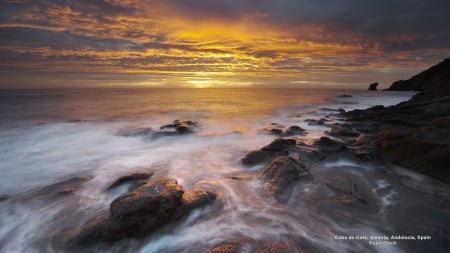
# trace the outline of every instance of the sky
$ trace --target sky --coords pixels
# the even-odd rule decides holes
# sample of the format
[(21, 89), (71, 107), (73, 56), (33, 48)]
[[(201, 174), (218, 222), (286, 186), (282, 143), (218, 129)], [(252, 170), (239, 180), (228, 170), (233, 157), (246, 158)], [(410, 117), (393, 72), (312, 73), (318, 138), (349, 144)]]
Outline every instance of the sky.
[(0, 88), (45, 88), (129, 86), (146, 87), (312, 87), (332, 86), (364, 87), (373, 82), (377, 82), (386, 87), (394, 81), (407, 78), (437, 63), (450, 56), (450, 1), (446, 0), (225, 0), (0, 0)]

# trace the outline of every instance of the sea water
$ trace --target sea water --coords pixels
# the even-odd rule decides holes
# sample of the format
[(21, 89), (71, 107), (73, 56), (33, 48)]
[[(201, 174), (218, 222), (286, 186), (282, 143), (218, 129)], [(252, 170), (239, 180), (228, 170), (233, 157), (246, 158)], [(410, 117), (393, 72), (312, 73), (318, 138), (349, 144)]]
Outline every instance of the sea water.
[[(112, 201), (127, 190), (106, 191), (107, 187), (119, 177), (136, 172), (153, 172), (155, 177), (168, 177), (176, 179), (185, 190), (201, 185), (214, 189), (219, 194), (220, 210), (199, 209), (174, 227), (159, 230), (145, 238), (125, 240), (105, 247), (90, 249), (95, 252), (201, 252), (221, 242), (243, 237), (247, 242), (274, 241), (291, 241), (318, 252), (415, 252), (404, 242), (400, 241), (398, 245), (370, 245), (368, 240), (338, 239), (343, 236), (389, 235), (398, 231), (399, 223), (408, 222), (408, 208), (414, 207), (415, 215), (429, 216), (446, 214), (440, 204), (426, 198), (431, 194), (440, 200), (449, 198), (448, 186), (439, 184), (431, 179), (400, 168), (391, 176), (375, 165), (346, 159), (307, 166), (316, 180), (297, 187), (289, 202), (282, 205), (269, 195), (265, 182), (251, 176), (244, 180), (233, 180), (231, 175), (251, 175), (258, 172), (262, 167), (245, 167), (239, 161), (247, 152), (261, 148), (277, 137), (262, 130), (274, 123), (285, 126), (297, 125), (307, 130), (306, 136), (293, 136), (300, 142), (311, 144), (325, 134), (329, 127), (308, 124), (307, 119), (320, 119), (339, 109), (349, 110), (366, 108), (376, 105), (389, 106), (409, 99), (413, 94), (409, 92), (372, 92), (360, 90), (326, 89), (56, 89), (52, 90), (0, 90), (0, 194), (3, 199), (0, 203), (0, 252), (64, 252), (64, 247), (57, 242), (61, 234), (77, 232), (90, 220), (107, 211)], [(324, 210), (320, 204), (322, 196), (317, 183), (327, 175), (353, 175), (371, 190), (373, 197), (368, 210)], [(141, 128), (158, 129), (176, 119), (184, 119), (198, 122), (198, 128), (190, 135), (151, 138), (147, 136), (122, 134)], [(76, 177), (85, 177), (90, 179), (65, 197), (53, 199), (40, 199), (32, 196), (45, 186)], [(333, 117), (330, 122), (341, 122), (340, 117)], [(438, 217), (429, 219), (431, 223), (441, 221)]]

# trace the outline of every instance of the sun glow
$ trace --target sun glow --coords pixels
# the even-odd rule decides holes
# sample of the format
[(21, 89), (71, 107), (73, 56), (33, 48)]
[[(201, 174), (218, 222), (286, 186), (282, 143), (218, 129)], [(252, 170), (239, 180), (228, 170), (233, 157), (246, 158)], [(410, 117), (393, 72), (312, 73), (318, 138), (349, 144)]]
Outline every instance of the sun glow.
[(198, 88), (205, 88), (212, 87), (214, 85), (214, 81), (209, 79), (206, 79), (202, 80), (188, 80), (187, 83), (193, 87)]

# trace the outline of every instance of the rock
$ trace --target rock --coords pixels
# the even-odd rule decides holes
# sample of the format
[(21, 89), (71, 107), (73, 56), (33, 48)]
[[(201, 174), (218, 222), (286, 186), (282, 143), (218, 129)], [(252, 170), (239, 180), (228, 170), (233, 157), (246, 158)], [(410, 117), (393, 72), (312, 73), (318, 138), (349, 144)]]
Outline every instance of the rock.
[(422, 96), (429, 98), (441, 97), (450, 95), (450, 58), (448, 58), (443, 61), (418, 74), (407, 80), (402, 80), (394, 82), (387, 90), (408, 90), (421, 91), (423, 92)]
[[(391, 127), (376, 135), (376, 142), (381, 150), (381, 153), (393, 163), (409, 169), (417, 171), (445, 182), (450, 182), (450, 171), (448, 167), (450, 163), (450, 142), (443, 142), (441, 140), (424, 136), (425, 135), (419, 131), (424, 129), (422, 128), (406, 131), (402, 128), (395, 127)], [(447, 135), (442, 135), (442, 139), (450, 139), (448, 132)], [(425, 134), (432, 135), (432, 133), (428, 133), (425, 129)]]
[(331, 130), (326, 132), (326, 134), (337, 137), (357, 137), (361, 135), (353, 129), (349, 124), (338, 124), (334, 126), (333, 126)]
[(240, 242), (236, 240), (231, 240), (219, 244), (210, 249), (206, 251), (204, 252), (206, 253), (238, 253), (240, 248)]
[(150, 173), (144, 172), (140, 172), (142, 173), (134, 173), (129, 175), (123, 176), (119, 178), (107, 187), (108, 191), (126, 184), (130, 184), (132, 189), (134, 188), (145, 180), (153, 176), (153, 172), (148, 172)]
[(252, 253), (294, 253), (298, 252), (290, 243), (286, 242), (267, 242), (262, 245), (256, 248)]
[(63, 197), (69, 195), (73, 193), (80, 188), (85, 183), (91, 179), (92, 177), (85, 176), (87, 177), (76, 177), (72, 178), (59, 182), (46, 186), (34, 191), (31, 191), (30, 194), (26, 194), (20, 197), (26, 200), (48, 200)]
[(276, 139), (268, 145), (262, 148), (261, 150), (272, 152), (279, 152), (287, 150), (296, 146), (296, 140), (294, 139), (287, 139), (279, 138), (277, 139)]
[(314, 142), (313, 146), (320, 149), (322, 152), (329, 153), (333, 153), (342, 151), (347, 149), (346, 145), (344, 143), (337, 141), (325, 136), (322, 136), (318, 141)]
[(318, 120), (316, 119), (306, 119), (305, 122), (307, 122), (309, 126), (310, 125), (325, 125), (327, 120), (323, 118), (322, 118)]
[(217, 193), (209, 189), (199, 188), (194, 188), (184, 193), (182, 197), (182, 201), (181, 206), (177, 211), (177, 216), (182, 216), (189, 213), (193, 210), (198, 208), (203, 207), (212, 203), (216, 200), (217, 196)]
[(163, 136), (183, 135), (186, 134), (194, 133), (194, 129), (199, 125), (196, 122), (188, 120), (181, 120), (177, 119), (172, 122), (172, 124), (167, 124), (160, 127), (161, 131), (153, 133), (152, 137), (155, 138)]
[(283, 202), (289, 197), (291, 189), (294, 183), (300, 180), (305, 179), (311, 179), (310, 173), (307, 169), (305, 164), (295, 159), (289, 157), (281, 156), (277, 156), (263, 169), (261, 173), (261, 177), (269, 183), (269, 190), (272, 195), (280, 201)]
[(284, 137), (296, 135), (303, 135), (306, 131), (302, 128), (298, 126), (294, 125), (287, 128), (286, 128), (283, 126), (276, 123), (271, 123), (269, 128), (265, 128), (261, 130), (263, 130), (263, 132), (281, 137)]
[(118, 132), (119, 135), (127, 137), (131, 137), (142, 136), (144, 137), (149, 136), (151, 135), (153, 131), (152, 128), (148, 127), (145, 127), (141, 128), (133, 129), (131, 130), (127, 129), (123, 129)]
[(373, 91), (377, 91), (377, 89), (378, 83), (376, 82), (371, 84), (370, 83), (368, 90)]
[(284, 135), (286, 136), (290, 136), (295, 135), (303, 134), (307, 131), (306, 130), (298, 126), (294, 125), (292, 126), (291, 126), (286, 130)]
[(366, 200), (364, 196), (358, 189), (358, 185), (352, 180), (347, 176), (334, 176), (322, 180), (322, 183), (326, 185), (330, 189), (336, 193), (333, 199), (333, 201), (346, 204), (348, 203), (352, 203), (356, 201), (363, 203), (366, 203)]
[(245, 155), (240, 161), (245, 165), (252, 166), (269, 162), (272, 158), (278, 155), (284, 155), (288, 154), (290, 150), (294, 149), (296, 146), (296, 139), (287, 139), (279, 138), (276, 139), (268, 145), (259, 150), (252, 151)]
[(120, 239), (126, 237), (137, 237), (146, 235), (170, 221), (176, 209), (181, 203), (181, 198), (184, 192), (181, 186), (177, 184), (177, 181), (173, 179), (162, 178), (149, 181), (130, 193), (120, 196), (111, 203), (110, 208), (109, 228), (112, 232), (111, 237), (116, 239)]
[(83, 228), (82, 231), (70, 239), (68, 245), (83, 245), (100, 242), (109, 241), (116, 241), (124, 238), (139, 237), (147, 235), (166, 224), (171, 220), (181, 203), (182, 196), (184, 192), (181, 186), (177, 184), (177, 180), (165, 178), (151, 179), (131, 192), (117, 198), (111, 203), (109, 216), (103, 217)]
[(339, 95), (338, 97), (343, 98), (349, 98), (354, 96), (347, 94), (341, 94), (343, 95)]
[(217, 194), (210, 189), (195, 188), (189, 191), (185, 192), (176, 180), (168, 178), (155, 178), (147, 181), (132, 191), (117, 198), (110, 205), (109, 215), (102, 216), (91, 222), (78, 233), (68, 240), (68, 245), (72, 246), (87, 245), (95, 243), (116, 241), (126, 238), (132, 238), (145, 236), (150, 234), (163, 226), (180, 219), (186, 216), (193, 210), (211, 203), (216, 199)]
[(251, 166), (257, 165), (259, 164), (266, 163), (270, 160), (273, 155), (271, 152), (263, 150), (255, 150), (257, 151), (252, 151), (246, 154), (241, 160), (241, 161), (244, 165)]
[(0, 195), (0, 202), (1, 202), (5, 201), (9, 199), (9, 196), (5, 194), (1, 194), (3, 195)]

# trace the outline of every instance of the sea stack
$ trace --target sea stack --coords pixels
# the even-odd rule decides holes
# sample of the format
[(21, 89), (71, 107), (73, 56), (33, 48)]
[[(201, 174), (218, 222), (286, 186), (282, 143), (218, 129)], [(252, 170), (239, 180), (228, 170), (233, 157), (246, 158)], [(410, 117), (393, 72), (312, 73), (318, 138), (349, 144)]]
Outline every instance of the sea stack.
[(377, 87), (379, 83), (377, 82), (370, 84), (368, 90), (373, 91), (377, 91)]

